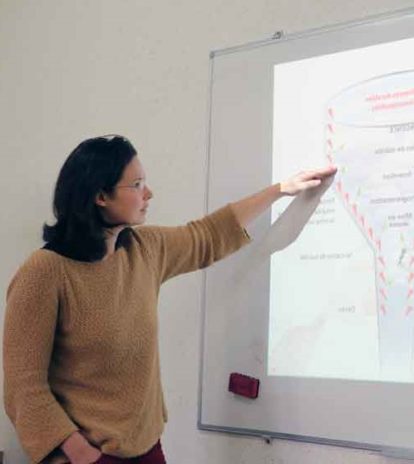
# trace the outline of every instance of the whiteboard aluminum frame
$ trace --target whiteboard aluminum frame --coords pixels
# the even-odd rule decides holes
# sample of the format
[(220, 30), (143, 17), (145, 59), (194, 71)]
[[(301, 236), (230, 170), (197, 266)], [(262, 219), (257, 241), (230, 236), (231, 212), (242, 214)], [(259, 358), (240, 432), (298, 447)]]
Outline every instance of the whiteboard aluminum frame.
[[(202, 271), (202, 287), (200, 349), (200, 360), (199, 375), (197, 429), (207, 431), (220, 432), (225, 434), (258, 437), (270, 443), (272, 439), (284, 439), (309, 443), (342, 447), (377, 452), (386, 457), (414, 460), (414, 449), (380, 446), (370, 443), (336, 440), (319, 437), (308, 436), (280, 433), (276, 433), (271, 431), (211, 425), (202, 422), (202, 399), (205, 335), (207, 268)], [(414, 16), (414, 7), (368, 16), (358, 20), (354, 20), (302, 31), (286, 35), (281, 31), (276, 32), (271, 38), (254, 41), (239, 45), (211, 51), (209, 57), (209, 82), (207, 96), (208, 100), (207, 109), (207, 126), (206, 169), (205, 214), (209, 214), (209, 195), (211, 152), (211, 132), (212, 104), (214, 73), (214, 58), (220, 56), (236, 53), (269, 45), (321, 35), (366, 25), (372, 25), (377, 22), (395, 19), (402, 19), (409, 16)]]

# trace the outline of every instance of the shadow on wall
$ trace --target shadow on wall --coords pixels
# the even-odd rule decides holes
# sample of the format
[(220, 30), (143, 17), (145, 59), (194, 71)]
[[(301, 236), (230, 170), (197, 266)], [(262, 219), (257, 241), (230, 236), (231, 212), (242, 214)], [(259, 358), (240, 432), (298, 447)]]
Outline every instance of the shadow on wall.
[(247, 285), (250, 280), (250, 276), (256, 269), (264, 264), (267, 265), (272, 254), (281, 250), (289, 246), (297, 239), (318, 206), (321, 198), (333, 183), (334, 177), (323, 180), (321, 185), (311, 190), (305, 191), (293, 199), (287, 208), (259, 240), (253, 241), (249, 246), (244, 258), (244, 263), (238, 267), (239, 270), (235, 274), (235, 281), (240, 285)]

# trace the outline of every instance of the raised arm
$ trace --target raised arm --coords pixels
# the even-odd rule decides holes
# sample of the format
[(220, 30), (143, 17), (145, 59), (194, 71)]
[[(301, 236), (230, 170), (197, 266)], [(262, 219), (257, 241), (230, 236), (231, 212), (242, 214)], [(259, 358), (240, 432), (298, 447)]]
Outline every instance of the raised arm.
[(255, 194), (238, 201), (226, 205), (198, 220), (191, 221), (184, 225), (172, 227), (160, 226), (133, 226), (134, 236), (137, 241), (145, 246), (158, 275), (161, 283), (176, 275), (185, 273), (204, 268), (240, 249), (244, 245), (250, 242), (251, 238), (245, 228), (248, 224), (280, 197), (286, 195), (295, 195), (300, 192), (319, 185), (323, 179), (332, 175), (337, 171), (334, 167), (301, 173), (279, 184), (273, 185)]
[(240, 249), (244, 245), (251, 241), (250, 236), (238, 220), (230, 203), (199, 219), (191, 221), (184, 225), (176, 226), (137, 226), (133, 228), (134, 236), (139, 244), (145, 247), (161, 283), (174, 276), (204, 268)]

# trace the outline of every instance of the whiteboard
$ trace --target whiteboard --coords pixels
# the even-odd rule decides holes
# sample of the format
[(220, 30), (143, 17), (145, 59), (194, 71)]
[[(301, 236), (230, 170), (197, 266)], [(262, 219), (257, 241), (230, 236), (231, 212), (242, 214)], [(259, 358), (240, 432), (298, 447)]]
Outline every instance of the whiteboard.
[[(300, 243), (311, 244), (313, 239), (309, 227), (318, 220), (317, 215), (329, 211), (329, 202), (337, 202), (337, 221), (342, 221), (351, 233), (325, 238), (321, 233), (319, 243), (345, 243), (353, 232), (355, 241), (360, 240), (358, 259), (373, 269), (379, 254), (374, 252), (374, 238), (360, 233), (362, 215), (352, 217), (351, 205), (347, 208), (342, 185), (351, 185), (345, 168), (343, 184), (332, 183), (292, 200), (282, 199), (247, 227), (254, 242), (204, 271), (202, 330), (198, 428), (205, 430), (290, 439), (376, 450), (390, 455), (413, 456), (412, 423), (414, 408), (414, 381), (403, 371), (365, 369), (363, 362), (369, 363), (369, 354), (380, 350), (374, 336), (360, 356), (354, 356), (355, 366), (350, 363), (353, 344), (367, 340), (372, 317), (367, 319), (367, 328), (355, 325), (355, 336), (349, 337), (352, 332), (337, 332), (342, 336), (331, 339), (332, 351), (321, 348), (318, 360), (301, 373), (301, 364), (289, 358), (289, 350), (276, 343), (274, 353), (269, 350), (272, 316), (281, 314), (283, 304), (285, 309), (284, 324), (289, 327), (289, 300), (295, 309), (298, 301), (305, 301), (315, 287), (313, 298), (334, 298), (321, 284), (316, 271), (306, 274), (304, 266), (296, 272), (290, 265)], [(372, 86), (370, 99), (385, 98), (362, 70), (370, 70), (372, 75), (386, 79), (403, 71), (405, 80), (412, 78), (408, 55), (405, 65), (393, 61), (395, 44), (414, 51), (414, 10), (410, 9), (359, 21), (287, 36), (277, 34), (271, 39), (212, 52), (210, 58), (210, 79), (206, 213), (260, 190), (300, 169), (314, 166), (318, 150), (311, 139), (312, 116), (306, 104), (317, 92), (301, 91), (307, 85), (326, 89), (332, 81), (324, 66), (328, 60), (339, 75), (336, 64), (350, 59), (362, 63), (346, 69), (358, 74), (358, 82)], [(260, 394), (254, 401), (228, 392), (229, 376), (233, 371), (260, 379)], [(363, 140), (361, 112), (344, 104), (337, 104), (343, 118), (352, 117), (352, 121), (340, 135), (347, 141)], [(377, 301), (380, 280), (375, 270), (358, 297)], [(337, 284), (348, 294), (354, 285), (351, 267), (341, 268), (338, 261)], [(408, 120), (387, 121), (388, 127), (407, 127), (404, 142), (414, 144), (412, 120), (405, 102)], [(294, 349), (305, 351), (313, 345), (305, 330), (297, 333)], [(330, 104), (326, 104), (326, 124), (319, 138), (331, 144), (329, 117)], [(329, 249), (324, 253), (318, 253), (317, 259), (345, 258), (353, 253), (335, 253)], [(342, 350), (345, 357), (347, 342), (350, 349), (349, 359), (335, 370), (335, 358)], [(299, 157), (291, 147), (300, 147), (304, 137), (309, 137), (309, 150)], [(378, 46), (391, 53), (388, 68), (384, 71)], [(285, 364), (278, 363), (272, 375), (271, 356), (284, 358)], [(404, 208), (410, 209), (414, 188), (406, 193)], [(371, 127), (380, 127), (383, 122), (377, 112)], [(304, 131), (292, 131), (294, 116)], [(387, 102), (375, 101), (375, 111), (384, 109)], [(412, 343), (412, 326), (407, 324), (407, 340)], [(353, 308), (344, 304), (341, 319)], [(332, 87), (331, 101), (337, 103), (339, 98)], [(356, 92), (360, 87), (350, 85), (346, 92)], [(274, 325), (276, 332), (282, 325), (280, 317)], [(388, 109), (387, 114), (398, 112), (399, 108)], [(379, 321), (377, 334), (383, 332)], [(391, 304), (383, 312), (393, 310)]]

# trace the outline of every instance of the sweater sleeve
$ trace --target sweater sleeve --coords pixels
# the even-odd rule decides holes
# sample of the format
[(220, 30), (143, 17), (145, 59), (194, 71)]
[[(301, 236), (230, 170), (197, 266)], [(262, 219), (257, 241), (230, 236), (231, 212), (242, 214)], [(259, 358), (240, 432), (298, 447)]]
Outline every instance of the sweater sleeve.
[(54, 264), (50, 256), (46, 256), (36, 251), (22, 264), (13, 277), (7, 289), (3, 341), (4, 404), (6, 413), (14, 426), (21, 444), (30, 458), (30, 463), (39, 463), (71, 434), (78, 429), (68, 416), (53, 394), (48, 383), (48, 369), (53, 348), (55, 329), (57, 321), (59, 301), (58, 285), (60, 275), (59, 262)]
[(204, 268), (236, 251), (252, 240), (247, 231), (239, 222), (230, 203), (200, 219), (191, 221), (184, 225), (172, 227), (166, 226), (139, 226), (133, 229), (148, 249), (150, 258), (154, 261), (161, 283), (177, 275)]

